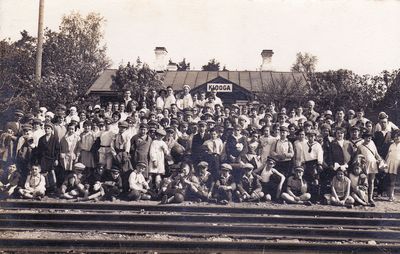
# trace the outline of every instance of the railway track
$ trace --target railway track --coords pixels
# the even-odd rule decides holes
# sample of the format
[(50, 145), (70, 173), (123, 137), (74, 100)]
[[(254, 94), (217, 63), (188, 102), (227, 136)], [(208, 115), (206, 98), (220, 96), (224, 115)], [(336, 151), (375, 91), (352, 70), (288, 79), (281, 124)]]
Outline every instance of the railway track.
[[(27, 201), (0, 202), (0, 232), (17, 231), (43, 231), (65, 233), (83, 233), (96, 232), (137, 236), (157, 234), (172, 236), (190, 240), (160, 241), (162, 240), (148, 241), (138, 239), (130, 240), (108, 240), (97, 246), (105, 250), (160, 250), (164, 249), (179, 252), (198, 250), (218, 250), (227, 253), (234, 250), (263, 251), (267, 250), (288, 251), (296, 250), (315, 251), (348, 251), (353, 250), (365, 252), (400, 252), (400, 213), (361, 212), (344, 210), (338, 211), (294, 209), (260, 208), (227, 207), (217, 206), (165, 206), (135, 203), (118, 204), (108, 203), (41, 202)], [(44, 250), (62, 248), (70, 250), (90, 252), (99, 241), (84, 239), (65, 240), (61, 239), (0, 239), (0, 250), (12, 251), (33, 248)], [(209, 241), (205, 240), (216, 236), (223, 236), (233, 240), (228, 242)], [(300, 242), (278, 242), (282, 240), (294, 240)], [(366, 243), (373, 241), (372, 245)]]

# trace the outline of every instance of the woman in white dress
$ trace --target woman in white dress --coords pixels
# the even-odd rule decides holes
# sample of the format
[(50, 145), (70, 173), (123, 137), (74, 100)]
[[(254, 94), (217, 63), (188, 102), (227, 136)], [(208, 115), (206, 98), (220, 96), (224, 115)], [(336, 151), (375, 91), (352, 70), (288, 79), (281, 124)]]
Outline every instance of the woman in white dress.
[(394, 201), (394, 189), (398, 171), (400, 170), (400, 130), (395, 130), (392, 135), (394, 141), (395, 142), (390, 145), (386, 159), (387, 167), (388, 165), (389, 183), (388, 190), (387, 192), (389, 197), (389, 201), (392, 202)]
[(368, 176), (368, 194), (369, 202), (371, 206), (375, 206), (373, 199), (374, 184), (375, 176), (378, 172), (378, 165), (382, 160), (373, 141), (372, 140), (372, 134), (366, 133), (365, 133), (361, 136), (364, 140), (362, 144), (358, 146), (357, 154), (361, 154), (365, 157), (366, 173)]
[(149, 182), (152, 182), (154, 178), (155, 186), (157, 190), (160, 188), (162, 177), (166, 173), (165, 166), (165, 155), (169, 155), (169, 151), (168, 147), (163, 138), (166, 134), (165, 130), (159, 128), (156, 132), (156, 139), (153, 140), (151, 144), (149, 153), (150, 157), (149, 170)]

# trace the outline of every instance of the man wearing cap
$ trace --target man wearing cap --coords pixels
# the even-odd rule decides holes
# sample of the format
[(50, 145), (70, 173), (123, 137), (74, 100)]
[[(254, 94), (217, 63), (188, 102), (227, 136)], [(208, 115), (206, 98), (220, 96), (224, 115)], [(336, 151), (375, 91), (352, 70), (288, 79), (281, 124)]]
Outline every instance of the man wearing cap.
[(129, 155), (131, 145), (130, 141), (124, 133), (128, 128), (128, 124), (126, 121), (118, 122), (119, 133), (115, 135), (111, 143), (111, 152), (113, 156), (113, 164), (118, 166), (121, 170), (121, 175), (123, 182), (123, 187), (124, 191), (128, 191), (128, 180), (130, 172), (133, 170), (130, 159), (130, 153)]
[(209, 191), (213, 188), (214, 183), (214, 179), (210, 172), (208, 171), (209, 165), (206, 161), (202, 161), (197, 164), (197, 171), (196, 176), (198, 180), (198, 185), (197, 187), (198, 191), (197, 193), (200, 199), (200, 200), (197, 201), (209, 201), (213, 194)]
[[(150, 146), (152, 142), (152, 138), (148, 135), (148, 125), (145, 123), (141, 123), (140, 125), (138, 134), (132, 137), (131, 142), (130, 152), (132, 165), (135, 167), (138, 162), (142, 162), (146, 164), (147, 165), (149, 165), (149, 154)], [(148, 172), (145, 172), (145, 177), (148, 177)]]
[(105, 193), (105, 197), (107, 200), (114, 201), (121, 195), (123, 188), (123, 184), (122, 179), (120, 173), (120, 169), (115, 166), (114, 166), (110, 169), (106, 170), (103, 185)]
[(32, 160), (33, 139), (32, 134), (32, 125), (30, 124), (23, 124), (22, 127), (23, 135), (18, 139), (16, 151), (16, 160), (17, 168), (20, 170), (23, 181), (27, 176), (29, 172)]
[(234, 181), (233, 177), (230, 173), (232, 170), (232, 166), (229, 164), (225, 163), (221, 165), (220, 174), (220, 175), (215, 182), (215, 183), (211, 191), (214, 194), (213, 197), (216, 198), (216, 201), (222, 204), (228, 204), (233, 201), (232, 200), (233, 193), (236, 189), (236, 185)]
[(16, 110), (14, 114), (14, 121), (11, 121), (7, 122), (4, 128), (5, 130), (10, 129), (12, 130), (15, 135), (15, 136), (19, 137), (18, 136), (22, 135), (21, 121), (24, 115), (23, 111), (21, 110)]
[(237, 185), (236, 194), (239, 201), (240, 202), (246, 201), (251, 202), (258, 202), (264, 197), (264, 193), (262, 191), (262, 187), (260, 181), (257, 177), (253, 175), (253, 171), (254, 167), (251, 163), (245, 163), (242, 167), (245, 171), (243, 175), (239, 181)]
[(287, 187), (285, 192), (283, 192), (281, 196), (284, 201), (290, 204), (304, 204), (308, 206), (312, 205), (312, 203), (308, 200), (311, 198), (311, 194), (307, 192), (308, 187), (306, 181), (303, 179), (304, 169), (302, 166), (296, 166), (294, 169), (294, 175), (290, 176), (287, 181)]
[[(248, 146), (247, 137), (241, 134), (242, 130), (241, 126), (237, 124), (234, 127), (233, 134), (227, 137), (225, 147), (227, 159), (228, 162), (235, 165), (235, 169), (238, 168), (236, 164), (238, 164), (240, 160), (240, 157), (244, 156), (247, 152), (248, 150)], [(236, 180), (239, 175), (237, 174), (237, 170), (234, 171), (235, 178)]]
[(192, 159), (195, 164), (199, 163), (202, 159), (203, 154), (203, 150), (202, 147), (205, 141), (210, 139), (212, 137), (205, 131), (207, 130), (207, 126), (206, 122), (202, 121), (201, 120), (198, 124), (198, 133), (193, 136), (191, 148), (192, 148)]
[(45, 135), (40, 138), (38, 142), (37, 151), (38, 160), (41, 166), (42, 172), (45, 176), (46, 180), (46, 184), (48, 187), (47, 189), (50, 193), (56, 189), (57, 180), (56, 176), (55, 167), (59, 164), (58, 160), (60, 152), (60, 144), (58, 140), (53, 133), (54, 125), (47, 122), (44, 126)]
[(87, 197), (89, 193), (88, 188), (88, 186), (84, 186), (83, 181), (82, 183), (83, 172), (86, 166), (81, 163), (75, 163), (73, 167), (73, 171), (69, 171), (69, 172), (66, 176), (64, 181), (60, 188), (60, 197), (63, 198), (68, 199), (72, 199), (76, 198), (80, 196), (83, 197)]
[(392, 121), (388, 120), (389, 116), (384, 112), (380, 112), (378, 115), (379, 122), (375, 125), (374, 129), (374, 133), (380, 131), (384, 130), (385, 131), (393, 131), (399, 129)]
[(271, 156), (275, 158), (277, 160), (276, 169), (286, 176), (286, 177), (290, 175), (291, 171), (291, 161), (294, 155), (294, 151), (293, 146), (287, 138), (288, 132), (288, 128), (284, 126), (280, 127), (280, 137), (271, 148)]

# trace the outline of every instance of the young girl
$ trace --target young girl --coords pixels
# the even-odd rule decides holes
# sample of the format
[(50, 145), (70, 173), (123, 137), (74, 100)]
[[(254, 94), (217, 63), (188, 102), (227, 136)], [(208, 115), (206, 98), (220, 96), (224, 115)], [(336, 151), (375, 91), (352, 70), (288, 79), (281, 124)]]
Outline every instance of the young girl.
[(365, 167), (365, 160), (364, 156), (360, 155), (358, 155), (354, 160), (354, 161), (352, 165), (352, 170), (349, 174), (349, 178), (351, 182), (351, 195), (355, 201), (356, 202), (361, 205), (366, 206), (368, 205), (368, 182), (367, 177), (364, 172), (363, 170)]
[(394, 189), (398, 171), (400, 170), (400, 130), (394, 130), (393, 135), (394, 142), (390, 145), (386, 159), (386, 160), (388, 167), (389, 180), (389, 184), (387, 192), (388, 193), (389, 201), (392, 202), (394, 201)]
[(345, 170), (346, 170), (343, 166), (339, 166), (336, 170), (337, 174), (332, 180), (331, 185), (331, 194), (325, 194), (325, 198), (328, 205), (329, 204), (340, 206), (347, 206), (348, 208), (352, 208), (354, 203), (354, 199), (350, 196), (351, 180), (345, 176)]
[(382, 159), (378, 153), (377, 149), (373, 141), (372, 140), (372, 135), (368, 133), (364, 133), (361, 137), (365, 140), (364, 141), (361, 145), (359, 145), (357, 154), (361, 154), (365, 157), (366, 167), (366, 173), (368, 176), (368, 183), (369, 187), (368, 190), (368, 194), (369, 202), (371, 206), (375, 206), (374, 199), (373, 201), (373, 196), (375, 176), (378, 172), (378, 163), (383, 160)]
[(155, 189), (159, 190), (160, 188), (162, 177), (166, 173), (165, 166), (165, 156), (169, 155), (169, 150), (167, 145), (162, 139), (167, 133), (162, 129), (158, 129), (156, 132), (156, 139), (151, 142), (149, 156), (150, 154), (149, 173), (149, 181), (154, 180)]
[(36, 165), (35, 165), (31, 167), (31, 169), (30, 173), (27, 177), (24, 187), (19, 190), (19, 192), (23, 198), (36, 198), (41, 199), (45, 194), (46, 189), (45, 186), (46, 184), (44, 176), (40, 174), (41, 170), (40, 166)]

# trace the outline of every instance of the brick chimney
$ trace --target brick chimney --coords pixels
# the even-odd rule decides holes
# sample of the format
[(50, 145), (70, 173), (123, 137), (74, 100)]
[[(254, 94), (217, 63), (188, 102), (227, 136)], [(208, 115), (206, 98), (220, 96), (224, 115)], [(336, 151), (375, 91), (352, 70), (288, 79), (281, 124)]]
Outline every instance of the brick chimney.
[(161, 72), (165, 71), (166, 67), (166, 56), (168, 52), (167, 51), (165, 47), (156, 47), (154, 51), (155, 53), (155, 68), (154, 68), (157, 72)]
[(269, 50), (265, 49), (261, 52), (262, 60), (261, 71), (271, 71), (273, 70), (272, 61), (272, 57), (274, 53), (273, 50)]

